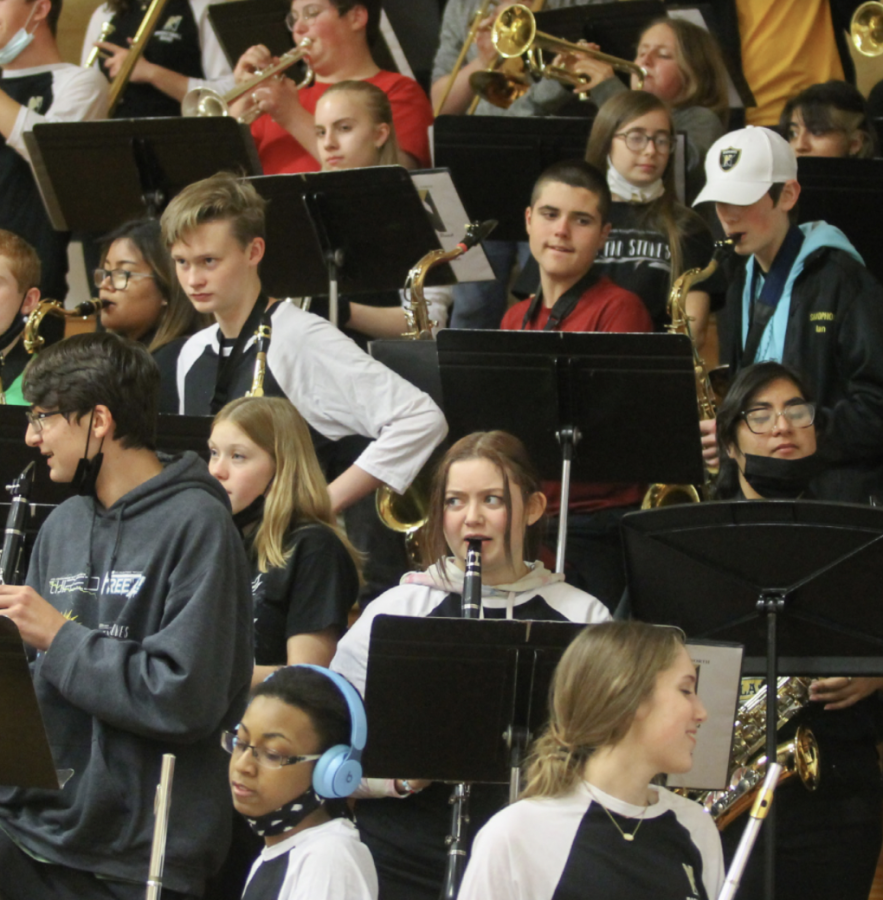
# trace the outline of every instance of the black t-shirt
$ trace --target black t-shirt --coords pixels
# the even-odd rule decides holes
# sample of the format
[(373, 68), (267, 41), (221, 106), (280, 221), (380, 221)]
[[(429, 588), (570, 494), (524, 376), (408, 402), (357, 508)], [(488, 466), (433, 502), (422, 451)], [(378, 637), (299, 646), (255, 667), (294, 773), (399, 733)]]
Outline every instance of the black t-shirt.
[[(144, 59), (187, 77), (204, 78), (198, 28), (189, 0), (168, 0), (156, 29), (144, 48)], [(114, 118), (170, 117), (180, 115), (180, 102), (168, 96), (149, 84), (129, 82), (114, 112)], [(125, 47), (127, 38), (133, 38), (145, 14), (146, 4), (131, 1), (130, 8), (113, 16), (114, 31), (107, 41)]]
[[(348, 613), (357, 598), (359, 587), (356, 567), (345, 546), (329, 527), (314, 522), (294, 526), (285, 539), (285, 548), (292, 551), (285, 566), (260, 573), (254, 563), (252, 589), (255, 611), (255, 661), (257, 665), (284, 665), (287, 661), (287, 638), (300, 634), (318, 632), (334, 626), (342, 633), (346, 630)], [(250, 556), (254, 557), (250, 542), (248, 548)]]

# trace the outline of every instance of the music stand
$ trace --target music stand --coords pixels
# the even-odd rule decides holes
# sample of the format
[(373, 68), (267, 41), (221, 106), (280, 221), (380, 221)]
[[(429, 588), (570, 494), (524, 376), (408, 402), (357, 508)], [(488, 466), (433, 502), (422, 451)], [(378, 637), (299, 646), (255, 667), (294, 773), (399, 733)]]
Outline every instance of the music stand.
[(798, 178), (801, 188), (798, 212), (801, 223), (823, 220), (842, 229), (862, 256), (868, 269), (879, 281), (883, 282), (883, 257), (880, 253), (876, 233), (880, 209), (883, 204), (883, 160), (873, 159), (799, 157), (798, 162)]
[(522, 439), (543, 478), (562, 480), (556, 571), (563, 571), (571, 474), (589, 482), (639, 482), (700, 483), (703, 476), (691, 342), (685, 335), (554, 332), (521, 332), (445, 329), (437, 340), (445, 412), (452, 440), (478, 430), (503, 429)]
[(177, 117), (38, 124), (25, 137), (37, 181), (54, 229), (104, 233), (135, 217), (160, 215), (171, 199), (186, 186), (222, 170), (254, 175), (262, 171), (248, 127), (230, 118), (183, 118)]
[[(208, 17), (231, 69), (235, 67), (242, 54), (252, 46), (264, 44), (274, 56), (280, 56), (294, 48), (292, 34), (284, 23), (290, 5), (280, 0), (240, 0), (236, 4), (227, 2), (214, 3), (208, 6)], [(285, 74), (293, 76), (290, 68)], [(298, 63), (293, 69), (301, 68)]]
[(56, 771), (36, 695), (23, 643), (16, 625), (7, 617), (0, 617), (0, 716), (5, 723), (14, 723), (14, 728), (4, 728), (0, 734), (0, 784), (4, 787), (35, 788), (47, 790), (59, 790), (69, 775)]
[[(745, 673), (767, 675), (766, 759), (776, 759), (778, 717), (776, 691), (778, 675), (883, 674), (883, 612), (868, 585), (877, 585), (883, 566), (883, 510), (863, 506), (805, 501), (740, 502), (677, 506), (627, 515), (621, 520), (632, 614), (647, 621), (680, 626), (690, 637), (734, 641), (746, 645)], [(775, 830), (767, 826), (767, 897), (773, 897)]]
[[(339, 290), (347, 295), (400, 289), (416, 259), (441, 246), (409, 173), (399, 165), (328, 172), (265, 176), (249, 179), (267, 201), (267, 249), (260, 272), (265, 291), (272, 296), (295, 296), (328, 295), (330, 320), (337, 325), (337, 299)], [(456, 280), (449, 266), (437, 266), (427, 280), (434, 284), (452, 284)]]
[(493, 235), (495, 241), (525, 241), (524, 211), (529, 204), (533, 186), (544, 170), (553, 163), (568, 159), (584, 158), (593, 118), (487, 116), (441, 116), (435, 120), (433, 131), (433, 157), (435, 166), (449, 169), (471, 220), (497, 219), (499, 224)]

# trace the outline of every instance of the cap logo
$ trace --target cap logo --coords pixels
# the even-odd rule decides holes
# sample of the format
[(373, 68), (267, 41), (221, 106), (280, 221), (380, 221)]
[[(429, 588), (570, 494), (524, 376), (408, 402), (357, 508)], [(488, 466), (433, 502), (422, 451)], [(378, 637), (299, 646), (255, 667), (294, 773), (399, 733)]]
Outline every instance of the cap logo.
[(739, 162), (741, 155), (741, 149), (732, 148), (728, 148), (721, 151), (719, 160), (721, 169), (725, 172), (733, 169)]

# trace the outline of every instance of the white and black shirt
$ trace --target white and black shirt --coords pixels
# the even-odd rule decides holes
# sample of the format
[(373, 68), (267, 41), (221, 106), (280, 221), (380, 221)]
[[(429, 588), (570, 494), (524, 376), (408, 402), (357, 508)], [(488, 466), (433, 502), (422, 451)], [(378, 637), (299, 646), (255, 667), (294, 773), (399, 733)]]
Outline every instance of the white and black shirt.
[[(698, 804), (658, 787), (658, 801), (647, 808), (632, 806), (582, 782), (570, 795), (558, 798), (532, 798), (515, 803), (495, 815), (478, 834), (459, 895), (459, 900), (715, 900), (725, 879), (719, 835), (712, 819)], [(633, 842), (625, 841), (601, 803), (612, 813), (623, 832), (636, 834)]]
[(358, 832), (349, 820), (338, 818), (324, 824), (306, 829), (270, 847), (263, 848), (251, 871), (242, 900), (377, 900), (378, 893), (377, 876), (369, 849), (360, 841)]

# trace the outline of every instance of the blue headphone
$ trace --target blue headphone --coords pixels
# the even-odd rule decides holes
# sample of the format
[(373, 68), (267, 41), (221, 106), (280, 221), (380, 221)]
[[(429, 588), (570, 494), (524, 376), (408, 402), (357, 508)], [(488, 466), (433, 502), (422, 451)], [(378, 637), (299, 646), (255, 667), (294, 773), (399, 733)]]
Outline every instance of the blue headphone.
[(358, 692), (346, 678), (326, 668), (314, 665), (302, 664), (302, 666), (320, 673), (332, 681), (341, 693), (347, 705), (351, 723), (350, 745), (340, 744), (332, 747), (326, 751), (316, 763), (312, 780), (314, 790), (321, 796), (327, 798), (345, 798), (351, 795), (357, 788), (362, 776), (361, 756), (367, 739), (367, 721), (363, 701)]

